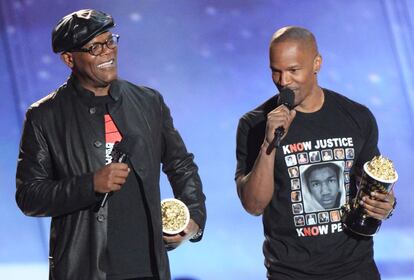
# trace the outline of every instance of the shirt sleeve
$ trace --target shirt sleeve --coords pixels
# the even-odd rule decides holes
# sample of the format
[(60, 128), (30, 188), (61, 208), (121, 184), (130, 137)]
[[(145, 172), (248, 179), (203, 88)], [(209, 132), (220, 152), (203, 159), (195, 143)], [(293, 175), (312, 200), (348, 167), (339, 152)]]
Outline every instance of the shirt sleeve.
[(236, 148), (236, 152), (237, 164), (235, 178), (237, 179), (238, 177), (247, 175), (251, 171), (253, 167), (257, 157), (260, 151), (260, 148), (263, 142), (266, 124), (266, 120), (259, 115), (246, 114), (239, 121), (237, 132)]
[(248, 135), (249, 127), (246, 120), (244, 118), (240, 118), (237, 130), (236, 143), (236, 154), (237, 164), (235, 178), (236, 179), (241, 176), (245, 176), (249, 172), (251, 171), (247, 169), (248, 162), (247, 164), (248, 153), (247, 149)]
[(366, 122), (363, 129), (363, 133), (365, 141), (362, 148), (358, 158), (356, 164), (359, 168), (362, 168), (365, 162), (369, 161), (375, 156), (380, 154), (378, 147), (378, 128), (376, 120), (374, 116), (369, 109), (366, 108), (367, 112), (365, 117), (363, 118)]

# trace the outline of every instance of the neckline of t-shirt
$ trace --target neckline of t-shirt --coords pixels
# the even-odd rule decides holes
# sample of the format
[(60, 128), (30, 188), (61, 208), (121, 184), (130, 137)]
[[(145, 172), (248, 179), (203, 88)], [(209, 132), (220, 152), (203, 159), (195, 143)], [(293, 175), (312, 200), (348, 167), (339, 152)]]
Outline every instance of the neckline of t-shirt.
[(321, 108), (318, 110), (314, 112), (308, 113), (304, 112), (296, 111), (296, 117), (294, 118), (305, 119), (315, 119), (320, 118), (321, 114), (322, 116), (326, 110), (328, 101), (329, 95), (326, 91), (326, 90), (322, 88), (324, 96), (324, 102)]
[(95, 96), (91, 97), (91, 102), (96, 105), (105, 105), (113, 101), (113, 100), (110, 95), (106, 95), (104, 96)]

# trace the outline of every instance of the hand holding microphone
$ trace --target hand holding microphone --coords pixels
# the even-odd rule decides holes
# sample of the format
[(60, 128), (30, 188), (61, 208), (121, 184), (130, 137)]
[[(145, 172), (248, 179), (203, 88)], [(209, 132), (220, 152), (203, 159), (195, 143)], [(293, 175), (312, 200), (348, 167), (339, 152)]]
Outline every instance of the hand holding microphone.
[(272, 152), (273, 148), (277, 148), (280, 146), (280, 142), (284, 136), (291, 123), (296, 115), (296, 111), (292, 110), (294, 106), (294, 92), (288, 88), (283, 88), (280, 92), (277, 103), (277, 107), (273, 110), (267, 115), (266, 140), (269, 145), (267, 151), (268, 155)]
[(120, 141), (115, 143), (111, 153), (112, 159), (112, 163), (109, 164), (96, 171), (94, 175), (94, 191), (100, 193), (104, 193), (105, 195), (101, 202), (99, 206), (104, 207), (109, 197), (113, 191), (119, 191), (125, 182), (130, 170), (126, 162), (128, 158), (128, 153), (130, 149), (131, 140), (127, 136), (122, 139), (121, 143)]

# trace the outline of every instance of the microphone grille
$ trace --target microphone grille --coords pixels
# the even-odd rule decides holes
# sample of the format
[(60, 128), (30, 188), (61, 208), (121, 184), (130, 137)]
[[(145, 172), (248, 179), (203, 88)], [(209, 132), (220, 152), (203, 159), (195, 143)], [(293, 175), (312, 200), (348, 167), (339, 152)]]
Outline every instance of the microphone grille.
[(124, 135), (121, 141), (117, 143), (116, 144), (116, 149), (120, 152), (125, 153), (129, 153), (133, 144), (133, 137), (129, 135)]
[(278, 103), (277, 101), (278, 106), (281, 105), (285, 105), (289, 110), (293, 109), (294, 105), (294, 93), (291, 89), (287, 88), (283, 88), (280, 92), (278, 98)]

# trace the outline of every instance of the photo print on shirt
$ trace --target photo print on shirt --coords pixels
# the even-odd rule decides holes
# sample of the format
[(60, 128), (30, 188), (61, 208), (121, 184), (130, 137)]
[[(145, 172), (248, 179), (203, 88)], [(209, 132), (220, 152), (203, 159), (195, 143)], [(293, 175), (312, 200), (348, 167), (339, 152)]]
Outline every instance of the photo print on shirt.
[(321, 151), (322, 157), (322, 161), (329, 161), (333, 159), (333, 154), (331, 149), (326, 149), (328, 150), (323, 150)]
[(302, 214), (303, 212), (303, 207), (301, 203), (296, 203), (292, 204), (292, 210), (293, 214)]
[(354, 159), (354, 148), (347, 148), (345, 149), (346, 159)]
[(291, 179), (291, 189), (294, 190), (298, 190), (300, 187), (300, 182), (299, 178), (295, 178), (297, 179)]
[(297, 164), (296, 157), (295, 155), (288, 155), (290, 156), (286, 156), (285, 159), (286, 164), (288, 167), (293, 166)]
[(350, 170), (352, 168), (353, 164), (353, 160), (347, 160), (345, 163), (345, 168), (346, 170)]
[(313, 163), (321, 161), (320, 152), (318, 151), (311, 151), (313, 152), (309, 152), (310, 162)]
[(297, 154), (298, 159), (298, 163), (301, 164), (307, 164), (309, 162), (308, 159), (308, 155), (305, 151), (304, 153), (301, 153)]
[(344, 148), (343, 150), (343, 148), (336, 148), (338, 149), (334, 149), (334, 159), (337, 160), (341, 160), (345, 158)]
[[(346, 193), (344, 185), (344, 161), (333, 161), (331, 162), (324, 162), (300, 166), (300, 178), (302, 189), (302, 198), (304, 205), (304, 209), (305, 213), (316, 212), (340, 208), (346, 202)], [(348, 174), (348, 180), (349, 178), (349, 172)]]

